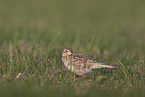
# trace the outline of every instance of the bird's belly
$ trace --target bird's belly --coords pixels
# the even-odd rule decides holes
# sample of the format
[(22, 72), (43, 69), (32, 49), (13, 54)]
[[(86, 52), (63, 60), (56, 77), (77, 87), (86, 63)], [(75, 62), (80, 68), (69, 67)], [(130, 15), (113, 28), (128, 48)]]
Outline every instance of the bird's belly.
[(63, 61), (65, 66), (71, 71), (74, 72), (79, 75), (82, 75), (89, 72), (91, 70), (86, 68), (85, 69), (83, 62), (81, 65), (79, 62), (79, 65), (77, 65), (73, 63), (73, 64), (69, 61), (67, 61), (63, 59), (62, 61)]
[(67, 68), (72, 71), (74, 72), (75, 71), (75, 67), (72, 65), (68, 65)]
[(64, 62), (64, 65), (71, 71), (77, 73), (81, 71), (82, 73), (83, 71), (82, 70), (74, 66), (76, 65), (72, 64), (74, 65), (70, 64), (70, 62), (66, 62), (68, 61)]
[(82, 75), (87, 73), (91, 71), (90, 70), (86, 68), (78, 68), (74, 66), (76, 65), (67, 65), (66, 67), (71, 71), (79, 75)]

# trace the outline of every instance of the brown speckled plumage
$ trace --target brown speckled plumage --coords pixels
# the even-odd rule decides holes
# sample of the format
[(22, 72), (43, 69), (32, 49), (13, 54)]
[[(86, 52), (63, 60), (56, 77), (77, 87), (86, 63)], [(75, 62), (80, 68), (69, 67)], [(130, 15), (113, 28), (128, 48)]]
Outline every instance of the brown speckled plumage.
[(82, 75), (86, 73), (91, 72), (92, 69), (101, 68), (105, 68), (103, 67), (110, 68), (115, 68), (115, 67), (107, 65), (103, 65), (105, 64), (101, 62), (98, 62), (87, 56), (82, 54), (73, 53), (71, 49), (70, 49), (67, 48), (63, 50), (62, 55), (62, 60), (65, 66), (70, 70), (74, 72), (79, 75)]

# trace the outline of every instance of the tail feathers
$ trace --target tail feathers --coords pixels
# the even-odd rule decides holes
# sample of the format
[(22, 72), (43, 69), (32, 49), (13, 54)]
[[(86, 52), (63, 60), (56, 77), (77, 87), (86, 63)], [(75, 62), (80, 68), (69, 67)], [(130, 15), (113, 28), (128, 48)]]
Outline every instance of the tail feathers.
[(115, 68), (117, 67), (107, 65), (103, 65), (95, 64), (91, 67), (91, 69), (96, 68)]

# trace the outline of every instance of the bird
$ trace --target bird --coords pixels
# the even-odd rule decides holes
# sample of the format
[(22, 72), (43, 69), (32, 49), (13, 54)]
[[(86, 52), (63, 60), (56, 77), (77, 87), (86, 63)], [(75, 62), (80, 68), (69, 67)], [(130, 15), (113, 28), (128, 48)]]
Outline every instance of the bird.
[(62, 60), (64, 64), (68, 69), (69, 70), (73, 72), (78, 75), (83, 75), (87, 73), (92, 72), (92, 69), (103, 68), (115, 68), (117, 67), (107, 65), (103, 62), (100, 62), (96, 61), (90, 57), (87, 57), (89, 56), (83, 54), (73, 53), (72, 49), (70, 48), (64, 48), (62, 52)]

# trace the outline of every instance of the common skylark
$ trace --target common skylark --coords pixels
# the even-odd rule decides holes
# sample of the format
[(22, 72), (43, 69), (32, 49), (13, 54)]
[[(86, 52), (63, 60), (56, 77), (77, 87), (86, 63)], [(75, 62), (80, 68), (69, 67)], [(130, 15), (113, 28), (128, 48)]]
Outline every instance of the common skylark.
[(82, 75), (88, 73), (89, 71), (90, 73), (92, 69), (103, 68), (117, 68), (113, 66), (106, 65), (102, 62), (98, 62), (87, 56), (82, 54), (73, 53), (71, 49), (67, 48), (65, 48), (62, 53), (62, 60), (65, 66), (70, 70), (78, 75)]

